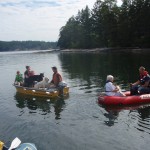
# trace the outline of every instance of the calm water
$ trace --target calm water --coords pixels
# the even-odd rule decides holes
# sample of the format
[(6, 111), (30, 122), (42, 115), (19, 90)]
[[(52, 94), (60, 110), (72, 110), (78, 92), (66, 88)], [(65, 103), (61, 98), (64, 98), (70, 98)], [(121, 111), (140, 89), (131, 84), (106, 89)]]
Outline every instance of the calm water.
[[(111, 52), (96, 54), (55, 53), (49, 52), (42, 53), (30, 52), (9, 52), (7, 53), (0, 53), (0, 66), (1, 70), (0, 77), (0, 103), (1, 101), (0, 110), (0, 139), (6, 143), (6, 145), (10, 145), (11, 141), (16, 137), (18, 137), (24, 142), (30, 142), (35, 144), (39, 150), (105, 150), (109, 149), (114, 150), (149, 150), (150, 145), (149, 141), (150, 135), (150, 106), (134, 107), (130, 108), (105, 108), (97, 104), (97, 100), (98, 94), (104, 90), (105, 79), (107, 74), (111, 74), (115, 76), (116, 80), (116, 83), (122, 87), (122, 89), (128, 90), (129, 83), (135, 81), (138, 75), (138, 67), (143, 64), (150, 72), (150, 53), (135, 52), (131, 53), (109, 53)], [(38, 74), (39, 73), (44, 72), (47, 77), (51, 79), (52, 75), (51, 67), (55, 65), (57, 66), (64, 79), (70, 87), (70, 95), (64, 99), (48, 99), (22, 95), (16, 93), (16, 89), (12, 85), (16, 71), (19, 70), (23, 73), (26, 65), (30, 65), (33, 70)]]

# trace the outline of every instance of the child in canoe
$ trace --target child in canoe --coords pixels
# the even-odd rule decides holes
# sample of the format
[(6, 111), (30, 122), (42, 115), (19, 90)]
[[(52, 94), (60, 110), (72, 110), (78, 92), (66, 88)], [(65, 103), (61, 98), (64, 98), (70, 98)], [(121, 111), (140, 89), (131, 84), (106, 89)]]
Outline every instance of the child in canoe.
[(21, 73), (20, 72), (19, 70), (18, 72), (17, 70), (15, 79), (14, 84), (17, 85), (22, 86), (23, 84), (23, 77)]

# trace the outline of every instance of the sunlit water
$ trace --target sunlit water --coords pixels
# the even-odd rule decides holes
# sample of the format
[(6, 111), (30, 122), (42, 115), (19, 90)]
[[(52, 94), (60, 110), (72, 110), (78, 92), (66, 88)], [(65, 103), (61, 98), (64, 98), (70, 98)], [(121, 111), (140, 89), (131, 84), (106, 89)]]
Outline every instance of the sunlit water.
[[(104, 91), (104, 87), (106, 76), (109, 74), (115, 75), (116, 83), (119, 85), (125, 90), (129, 89), (129, 83), (135, 81), (138, 76), (138, 67), (143, 64), (150, 72), (150, 53), (133, 53), (115, 53), (105, 52), (97, 54), (56, 53), (52, 52), (39, 53), (33, 52), (7, 52), (3, 53), (0, 53), (0, 69), (1, 67), (0, 80), (1, 85), (0, 88), (0, 140), (4, 141), (8, 147), (15, 137), (19, 137), (22, 142), (30, 142), (35, 144), (39, 150), (105, 150), (109, 149), (114, 150), (142, 150), (149, 150), (150, 145), (149, 141), (150, 135), (150, 107), (148, 106), (125, 108), (105, 108), (97, 104), (97, 100), (99, 93)], [(51, 79), (52, 75), (51, 67), (55, 65), (63, 77), (70, 87), (70, 95), (64, 99), (59, 98), (55, 99), (49, 99), (23, 95), (16, 92), (16, 89), (12, 86), (17, 69), (23, 74), (26, 65), (30, 65), (33, 70), (38, 74), (44, 72), (45, 76)]]

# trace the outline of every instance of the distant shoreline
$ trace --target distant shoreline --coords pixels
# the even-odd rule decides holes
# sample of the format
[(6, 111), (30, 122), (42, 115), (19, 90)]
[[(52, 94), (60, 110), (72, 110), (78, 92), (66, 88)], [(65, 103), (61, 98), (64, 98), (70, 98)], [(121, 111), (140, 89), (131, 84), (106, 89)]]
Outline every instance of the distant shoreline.
[(144, 52), (142, 51), (146, 52), (150, 52), (150, 48), (141, 48), (131, 47), (128, 47), (124, 48), (102, 48), (88, 49), (66, 49), (60, 50), (60, 52), (65, 53), (94, 53), (109, 52)]
[(54, 52), (69, 53), (95, 53), (110, 52), (136, 52), (134, 53), (139, 52), (150, 52), (150, 48), (144, 48), (130, 47), (127, 47), (123, 48), (101, 48), (85, 49), (58, 49), (60, 48), (55, 49), (51, 48), (52, 49), (39, 50), (41, 49), (36, 50), (38, 49), (19, 50), (5, 51), (0, 51), (1, 52), (23, 52), (34, 51), (39, 52), (37, 51), (42, 52), (42, 51), (45, 52), (50, 52), (48, 51)]
[(37, 49), (39, 50), (35, 49), (27, 49), (29, 50), (25, 49), (27, 50), (13, 50), (9, 51), (11, 50), (7, 51), (0, 51), (1, 53), (4, 52), (50, 52), (61, 51), (58, 49), (47, 49), (43, 50)]

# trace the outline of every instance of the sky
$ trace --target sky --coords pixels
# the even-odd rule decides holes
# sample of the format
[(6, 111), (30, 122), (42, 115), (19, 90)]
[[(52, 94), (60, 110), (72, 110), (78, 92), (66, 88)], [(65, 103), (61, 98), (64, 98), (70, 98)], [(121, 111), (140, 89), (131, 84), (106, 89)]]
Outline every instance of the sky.
[[(72, 15), (76, 16), (79, 10), (84, 9), (87, 4), (89, 8), (92, 9), (96, 0), (0, 0), (0, 41), (26, 41), (30, 40), (35, 41), (45, 41), (54, 42), (58, 40), (59, 38), (59, 32), (61, 27), (65, 25), (68, 20)], [(121, 0), (118, 0), (118, 4), (121, 4)]]

